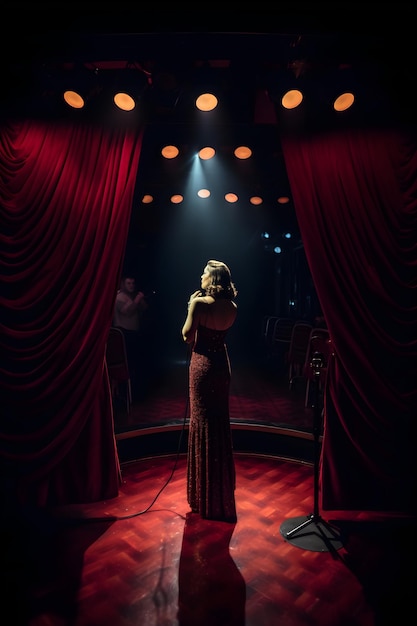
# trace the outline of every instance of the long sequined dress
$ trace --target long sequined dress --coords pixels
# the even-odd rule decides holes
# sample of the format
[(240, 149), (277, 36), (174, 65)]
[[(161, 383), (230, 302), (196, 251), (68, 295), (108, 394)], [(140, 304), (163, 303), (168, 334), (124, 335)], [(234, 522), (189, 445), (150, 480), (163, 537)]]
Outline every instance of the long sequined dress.
[(227, 331), (218, 331), (201, 326), (197, 329), (196, 340), (191, 353), (189, 373), (190, 416), (187, 467), (187, 498), (192, 511), (199, 513), (202, 518), (232, 522), (236, 522), (235, 491), (235, 470), (229, 412), (229, 393), (231, 377), (231, 368), (225, 338)]

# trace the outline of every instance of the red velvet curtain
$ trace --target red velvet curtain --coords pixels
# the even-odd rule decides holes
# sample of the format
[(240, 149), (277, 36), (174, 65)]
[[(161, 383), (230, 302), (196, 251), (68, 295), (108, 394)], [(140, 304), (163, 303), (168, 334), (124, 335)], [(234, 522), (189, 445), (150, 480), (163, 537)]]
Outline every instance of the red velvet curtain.
[(0, 129), (0, 274), (1, 278), (0, 361), (1, 390), (0, 437), (1, 488), (4, 498), (18, 505), (42, 505), (90, 502), (117, 496), (119, 487), (120, 471), (114, 434), (112, 407), (104, 355), (125, 250), (142, 138), (141, 129), (113, 128), (56, 121), (52, 123), (37, 120), (5, 122)]
[(287, 170), (304, 246), (318, 296), (333, 344), (334, 355), (330, 363), (325, 401), (325, 424), (320, 473), (321, 505), (326, 510), (349, 511), (358, 510), (409, 513), (415, 510), (416, 480), (415, 422), (417, 418), (417, 156), (415, 131), (408, 129), (372, 129), (367, 131), (355, 129), (282, 137), (282, 143)]
[[(120, 477), (104, 351), (126, 243), (142, 138), (142, 131), (36, 121), (4, 123), (0, 133), (0, 271), (1, 281), (0, 358), (1, 394), (0, 433), (1, 487), (5, 498), (17, 497), (19, 503), (40, 505), (88, 502), (117, 496)], [(309, 265), (332, 339), (335, 355), (330, 367), (325, 407), (325, 427), (321, 463), (321, 498), (325, 510), (408, 511), (413, 508), (415, 491), (415, 421), (417, 413), (416, 247), (417, 157), (415, 133), (374, 129), (282, 138), (286, 166)]]

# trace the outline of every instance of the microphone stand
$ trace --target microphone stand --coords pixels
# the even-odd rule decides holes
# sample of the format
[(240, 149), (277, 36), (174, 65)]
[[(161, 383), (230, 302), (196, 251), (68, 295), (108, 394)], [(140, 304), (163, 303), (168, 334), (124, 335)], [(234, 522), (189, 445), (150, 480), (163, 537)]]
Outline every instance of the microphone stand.
[(315, 352), (310, 363), (314, 376), (315, 401), (314, 406), (313, 436), (314, 440), (314, 510), (310, 515), (288, 519), (281, 524), (280, 531), (284, 539), (303, 549), (313, 551), (338, 551), (343, 545), (339, 531), (322, 519), (319, 513), (319, 473), (320, 451), (320, 426), (321, 420), (320, 401), (320, 381), (321, 371), (324, 366), (325, 360), (323, 354)]

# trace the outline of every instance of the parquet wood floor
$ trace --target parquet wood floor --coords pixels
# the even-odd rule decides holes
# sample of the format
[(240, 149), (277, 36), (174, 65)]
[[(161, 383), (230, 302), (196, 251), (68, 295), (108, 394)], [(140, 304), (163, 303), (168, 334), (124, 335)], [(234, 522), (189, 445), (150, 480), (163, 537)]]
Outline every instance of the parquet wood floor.
[(185, 495), (185, 456), (163, 456), (132, 461), (122, 466), (123, 482), (119, 496), (113, 500), (94, 504), (65, 507), (46, 512), (26, 511), (23, 520), (2, 520), (3, 538), (1, 581), (3, 623), (8, 626), (394, 626), (405, 623), (403, 616), (414, 614), (415, 538), (410, 522), (383, 518), (371, 520), (359, 514), (343, 520), (331, 520), (343, 533), (343, 543), (339, 550), (305, 550), (284, 539), (280, 526), (286, 520), (311, 514), (313, 505), (313, 469), (310, 464), (263, 456), (236, 453), (237, 486), (236, 495), (238, 520), (235, 525), (201, 520), (197, 515), (190, 515)]

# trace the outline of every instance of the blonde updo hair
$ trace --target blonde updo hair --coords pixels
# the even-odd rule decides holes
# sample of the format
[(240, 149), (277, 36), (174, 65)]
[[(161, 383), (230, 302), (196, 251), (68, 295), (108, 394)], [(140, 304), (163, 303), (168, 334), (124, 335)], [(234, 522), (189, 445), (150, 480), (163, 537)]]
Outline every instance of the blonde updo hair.
[(210, 275), (211, 281), (210, 285), (206, 288), (206, 295), (209, 295), (215, 298), (234, 299), (237, 295), (238, 292), (231, 278), (231, 273), (229, 267), (223, 262), (215, 260), (209, 260), (206, 265), (206, 268)]

